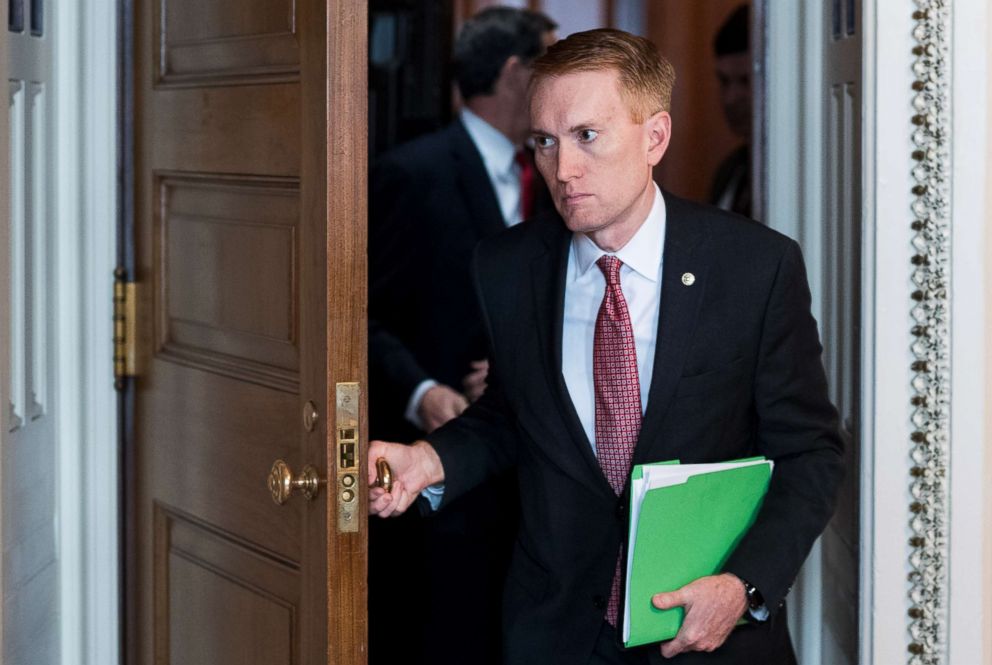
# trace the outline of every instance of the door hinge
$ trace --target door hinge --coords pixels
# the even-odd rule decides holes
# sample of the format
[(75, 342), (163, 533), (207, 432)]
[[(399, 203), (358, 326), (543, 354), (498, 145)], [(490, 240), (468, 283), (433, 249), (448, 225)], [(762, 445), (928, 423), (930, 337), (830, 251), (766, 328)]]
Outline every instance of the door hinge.
[(118, 267), (114, 272), (114, 288), (113, 292), (114, 342), (113, 356), (115, 388), (121, 391), (124, 387), (126, 378), (136, 376), (136, 337), (137, 327), (136, 323), (137, 283), (126, 280), (126, 270)]

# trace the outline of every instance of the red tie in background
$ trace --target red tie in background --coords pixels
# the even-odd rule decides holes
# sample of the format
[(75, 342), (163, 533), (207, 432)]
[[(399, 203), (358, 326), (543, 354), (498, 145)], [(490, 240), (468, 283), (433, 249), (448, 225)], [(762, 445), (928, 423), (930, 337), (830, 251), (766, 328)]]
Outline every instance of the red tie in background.
[[(629, 474), (633, 451), (640, 431), (642, 418), (639, 380), (634, 336), (627, 305), (620, 287), (620, 269), (623, 263), (614, 256), (603, 255), (597, 262), (606, 279), (606, 287), (595, 325), (593, 360), (593, 371), (595, 398), (595, 429), (597, 457), (606, 477), (618, 497), (623, 490)], [(605, 616), (611, 625), (616, 625), (619, 606), (621, 575), (621, 562), (619, 556)]]
[(520, 168), (521, 211), (523, 221), (528, 219), (533, 215), (534, 195), (534, 176), (535, 170), (531, 154), (526, 150), (520, 150), (515, 155), (515, 161)]

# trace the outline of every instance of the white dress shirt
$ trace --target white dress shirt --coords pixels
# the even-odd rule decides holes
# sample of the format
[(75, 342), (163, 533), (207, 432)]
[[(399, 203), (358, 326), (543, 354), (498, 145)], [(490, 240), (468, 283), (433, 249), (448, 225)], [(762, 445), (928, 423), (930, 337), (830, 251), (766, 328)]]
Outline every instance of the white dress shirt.
[[(593, 349), (596, 318), (605, 293), (606, 279), (595, 262), (602, 256), (608, 254), (583, 234), (573, 234), (567, 267), (562, 338), (562, 371), (569, 394), (587, 437), (595, 453), (595, 398), (593, 376)], [(623, 263), (620, 273), (621, 290), (628, 306), (635, 343), (642, 413), (646, 410), (649, 389), (653, 371), (661, 299), (663, 252), (666, 223), (666, 207), (659, 188), (655, 184), (652, 208), (642, 225), (624, 247), (613, 254)]]
[[(504, 223), (509, 227), (522, 221), (522, 203), (520, 173), (520, 168), (515, 159), (517, 148), (505, 135), (467, 108), (463, 108), (459, 118), (479, 152), (500, 208)], [(416, 386), (408, 399), (405, 415), (406, 419), (417, 427), (423, 430), (423, 424), (419, 416), (419, 406), (426, 392), (439, 383), (433, 379), (426, 379)], [(455, 386), (455, 390), (460, 390), (460, 386)]]
[(460, 118), (471, 139), (479, 151), (500, 207), (505, 224), (510, 227), (522, 221), (521, 169), (514, 159), (518, 148), (501, 132), (467, 108), (463, 108)]

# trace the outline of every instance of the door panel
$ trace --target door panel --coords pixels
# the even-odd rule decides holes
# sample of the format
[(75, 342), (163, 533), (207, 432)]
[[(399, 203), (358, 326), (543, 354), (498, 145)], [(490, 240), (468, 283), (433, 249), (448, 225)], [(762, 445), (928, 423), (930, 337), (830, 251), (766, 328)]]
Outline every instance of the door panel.
[(299, 311), (297, 238), (299, 231), (299, 182), (294, 179), (258, 178), (252, 179), (159, 175), (154, 191), (157, 197), (154, 236), (159, 312), (156, 344), (159, 354), (206, 370), (292, 392), (299, 390)]
[[(365, 381), (365, 4), (327, 3), (318, 0), (143, 0), (135, 11), (135, 272), (139, 285), (139, 377), (135, 380), (130, 532), (135, 552), (132, 567), (135, 662), (178, 665), (362, 663), (365, 658), (365, 512), (360, 505), (358, 533), (337, 533), (338, 491), (333, 447), (336, 383)], [(283, 459), (297, 474), (308, 463), (331, 482), (311, 501), (296, 493), (282, 506), (273, 502), (266, 480), (274, 460)], [(303, 417), (311, 402), (318, 418), (307, 427)]]
[[(255, 544), (242, 540), (232, 540), (229, 536), (187, 516), (155, 509), (155, 559), (163, 562), (157, 566), (156, 613), (164, 619), (165, 631), (169, 636), (168, 653), (174, 663), (204, 662), (219, 665), (259, 662), (292, 664), (293, 644), (299, 639), (298, 623), (300, 574), (293, 562), (276, 556), (259, 556)], [(200, 627), (211, 626), (209, 633)]]
[(160, 82), (180, 84), (215, 79), (220, 84), (231, 84), (233, 79), (299, 80), (300, 47), (296, 29), (297, 3), (293, 0), (254, 0), (248, 3), (237, 0), (212, 0), (206, 3), (195, 0), (162, 0), (156, 23), (156, 42), (162, 47), (162, 57), (157, 70)]

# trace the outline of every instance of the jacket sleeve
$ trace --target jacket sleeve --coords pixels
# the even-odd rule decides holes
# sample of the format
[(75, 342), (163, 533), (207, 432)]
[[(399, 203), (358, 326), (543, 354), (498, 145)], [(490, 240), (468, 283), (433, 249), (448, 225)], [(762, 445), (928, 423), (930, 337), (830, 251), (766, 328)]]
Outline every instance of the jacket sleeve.
[(780, 262), (766, 308), (754, 380), (755, 407), (757, 418), (757, 453), (775, 461), (769, 491), (754, 523), (723, 568), (748, 581), (761, 592), (771, 613), (779, 608), (808, 553), (833, 514), (837, 494), (843, 475), (843, 444), (839, 433), (837, 412), (829, 400), (816, 323), (810, 311), (811, 299), (800, 248), (790, 240)]

